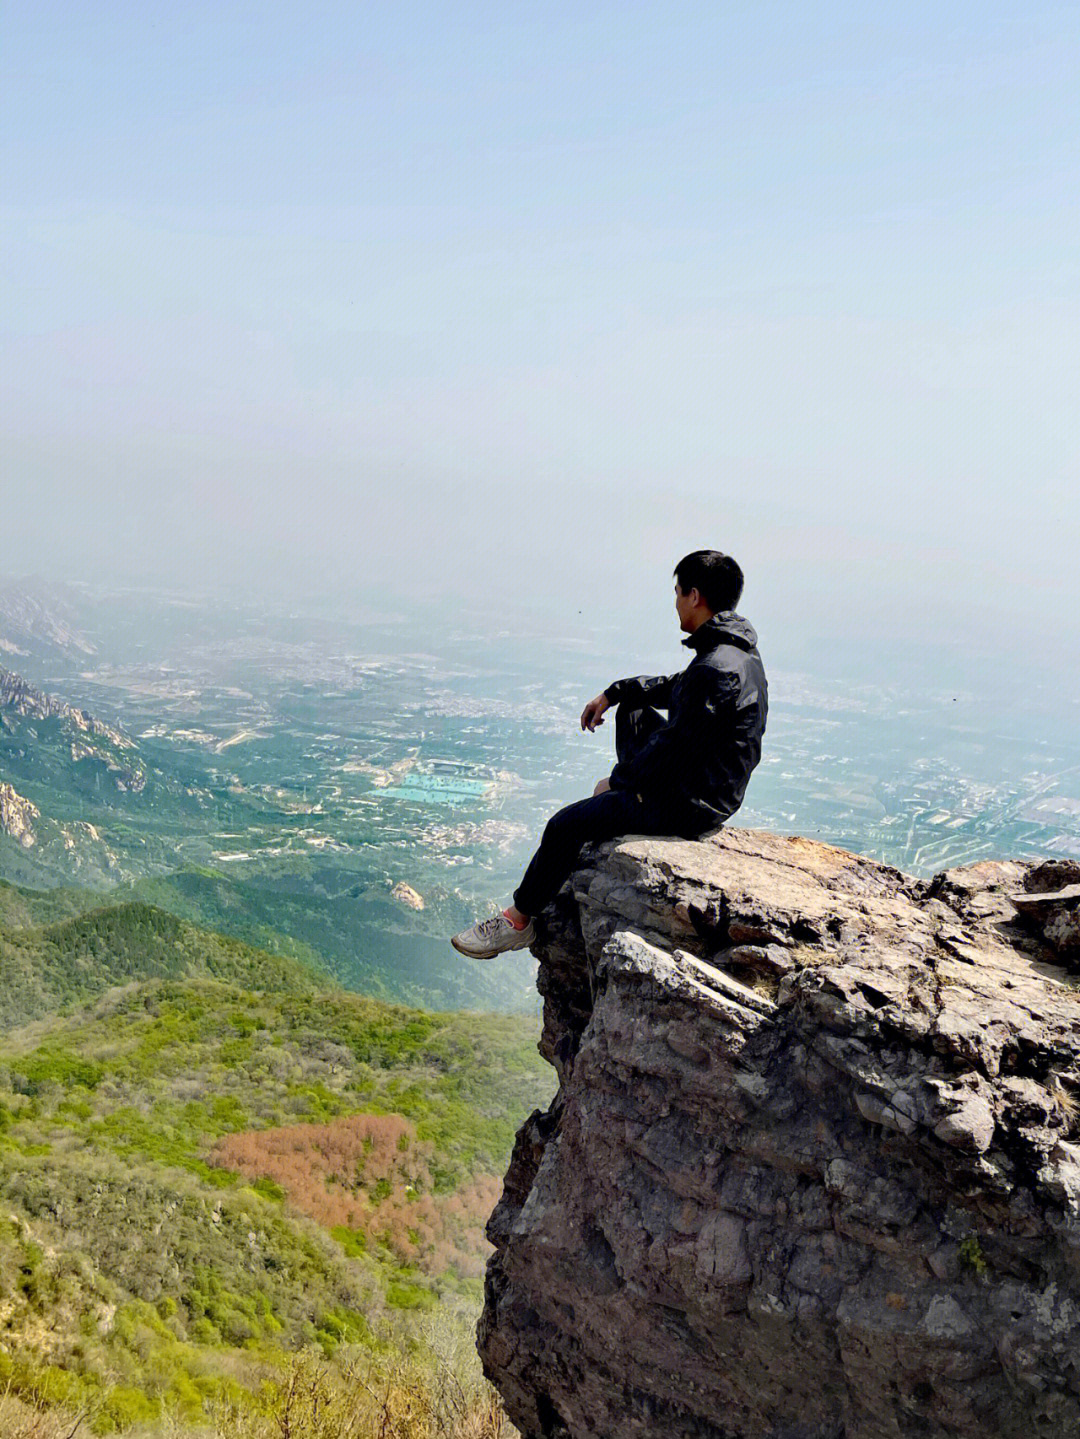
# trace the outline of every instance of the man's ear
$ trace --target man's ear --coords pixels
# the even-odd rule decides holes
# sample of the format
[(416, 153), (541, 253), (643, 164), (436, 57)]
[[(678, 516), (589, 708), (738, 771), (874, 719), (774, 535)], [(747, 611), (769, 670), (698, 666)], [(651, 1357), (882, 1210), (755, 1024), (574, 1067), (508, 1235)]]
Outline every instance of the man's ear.
[(695, 607), (703, 603), (701, 594), (697, 587), (692, 587), (688, 596), (692, 606)]

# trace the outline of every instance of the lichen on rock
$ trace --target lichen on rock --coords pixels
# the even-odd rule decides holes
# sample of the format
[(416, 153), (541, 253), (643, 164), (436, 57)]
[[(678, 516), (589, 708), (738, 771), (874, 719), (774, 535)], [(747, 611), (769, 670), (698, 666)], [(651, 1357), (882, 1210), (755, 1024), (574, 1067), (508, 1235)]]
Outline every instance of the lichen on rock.
[(1034, 865), (981, 862), (921, 882), (864, 858), (806, 840), (730, 828), (701, 842), (630, 837), (589, 851), (550, 912), (536, 948), (545, 1015), (541, 1049), (560, 1075), (554, 1104), (524, 1123), (488, 1234), (494, 1244), (478, 1341), (485, 1366), (525, 1439), (899, 1439), (911, 1435), (1013, 1439), (1080, 1434), (1080, 1000), (1056, 951), (1013, 905)]

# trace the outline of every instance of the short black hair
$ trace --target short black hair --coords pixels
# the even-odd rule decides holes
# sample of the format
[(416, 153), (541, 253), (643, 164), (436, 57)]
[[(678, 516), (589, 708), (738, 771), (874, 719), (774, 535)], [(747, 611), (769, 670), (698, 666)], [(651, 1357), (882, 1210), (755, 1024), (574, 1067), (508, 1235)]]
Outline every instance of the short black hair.
[(682, 593), (687, 594), (693, 587), (697, 589), (708, 607), (717, 613), (734, 609), (743, 591), (744, 577), (741, 568), (733, 558), (716, 550), (699, 550), (686, 555), (675, 568), (674, 576)]

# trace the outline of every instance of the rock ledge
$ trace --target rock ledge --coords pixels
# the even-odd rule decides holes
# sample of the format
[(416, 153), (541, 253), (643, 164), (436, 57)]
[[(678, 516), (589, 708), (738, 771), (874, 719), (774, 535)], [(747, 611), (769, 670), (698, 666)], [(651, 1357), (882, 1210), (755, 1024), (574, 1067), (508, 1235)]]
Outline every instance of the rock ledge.
[(629, 838), (590, 852), (557, 901), (537, 949), (546, 1011), (541, 1049), (560, 1074), (556, 1101), (524, 1123), (488, 1234), (494, 1244), (478, 1338), (485, 1366), (526, 1439), (900, 1439), (904, 1436), (1057, 1439), (1080, 1435), (1080, 1004), (1061, 957), (1013, 906), (1035, 865), (1000, 862), (947, 871), (927, 884), (846, 852), (799, 838), (729, 828), (702, 842)]

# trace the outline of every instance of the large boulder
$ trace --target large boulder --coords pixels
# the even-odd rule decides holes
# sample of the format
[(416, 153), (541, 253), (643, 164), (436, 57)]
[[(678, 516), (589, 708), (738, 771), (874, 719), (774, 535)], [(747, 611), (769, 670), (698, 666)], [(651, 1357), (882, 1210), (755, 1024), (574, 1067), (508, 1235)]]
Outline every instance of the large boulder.
[(1032, 866), (1023, 879), (1023, 890), (1013, 896), (1012, 901), (1020, 915), (1072, 966), (1080, 965), (1080, 862), (1071, 860), (1049, 860)]
[(1042, 939), (1019, 922), (1013, 902), (1032, 866), (991, 862), (946, 872), (927, 885), (863, 858), (803, 839), (730, 829), (702, 842), (628, 838), (588, 853), (552, 910), (537, 948), (546, 1013), (541, 1047), (560, 1075), (556, 1101), (524, 1123), (488, 1235), (494, 1244), (478, 1338), (485, 1366), (525, 1439), (934, 1439), (1063, 1439), (1080, 1434), (1080, 998)]

